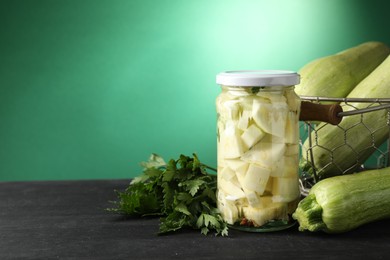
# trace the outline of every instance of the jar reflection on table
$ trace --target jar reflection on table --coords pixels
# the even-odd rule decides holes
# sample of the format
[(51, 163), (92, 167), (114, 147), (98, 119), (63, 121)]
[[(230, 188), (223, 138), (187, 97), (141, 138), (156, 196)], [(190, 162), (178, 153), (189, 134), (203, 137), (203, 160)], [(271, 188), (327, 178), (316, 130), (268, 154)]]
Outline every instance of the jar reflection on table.
[(265, 86), (229, 86), (220, 84), (222, 91), (216, 100), (217, 114), (218, 193), (217, 195), (218, 207), (224, 219), (231, 225), (258, 228), (276, 220), (286, 223), (290, 220), (290, 216), (295, 210), (300, 197), (298, 165), (299, 155), (299, 129), (298, 122), (300, 110), (300, 98), (296, 95), (293, 85)]

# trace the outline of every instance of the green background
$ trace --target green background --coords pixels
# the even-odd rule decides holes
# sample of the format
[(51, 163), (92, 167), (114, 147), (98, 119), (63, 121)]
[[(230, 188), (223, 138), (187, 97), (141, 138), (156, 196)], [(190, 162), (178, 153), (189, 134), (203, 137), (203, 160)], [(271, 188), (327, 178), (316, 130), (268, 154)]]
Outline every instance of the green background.
[(194, 151), (205, 164), (216, 165), (215, 110), (214, 101), (220, 90), (215, 83), (215, 74), (225, 70), (260, 69), (280, 69), (297, 70), (313, 59), (334, 53), (369, 40), (377, 40), (390, 44), (390, 21), (387, 17), (390, 6), (389, 1), (327, 0), (141, 0), (54, 0), (8, 1), (0, 0), (0, 180), (35, 180), (125, 178), (134, 177), (142, 171), (138, 163), (147, 159), (151, 153), (158, 153), (166, 159), (176, 158), (181, 154), (191, 155)]

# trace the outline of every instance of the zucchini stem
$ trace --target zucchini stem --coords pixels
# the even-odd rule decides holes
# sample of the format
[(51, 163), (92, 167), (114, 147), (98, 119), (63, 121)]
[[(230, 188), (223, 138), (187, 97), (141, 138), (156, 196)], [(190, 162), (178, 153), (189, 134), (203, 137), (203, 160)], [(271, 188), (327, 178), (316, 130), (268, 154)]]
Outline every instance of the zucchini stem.
[(291, 217), (299, 222), (300, 226), (299, 227), (299, 231), (303, 231), (308, 230), (313, 232), (318, 231), (324, 231), (327, 229), (326, 224), (322, 221), (322, 214), (323, 210), (321, 206), (317, 203), (316, 198), (314, 194), (310, 194), (299, 202), (298, 207)]

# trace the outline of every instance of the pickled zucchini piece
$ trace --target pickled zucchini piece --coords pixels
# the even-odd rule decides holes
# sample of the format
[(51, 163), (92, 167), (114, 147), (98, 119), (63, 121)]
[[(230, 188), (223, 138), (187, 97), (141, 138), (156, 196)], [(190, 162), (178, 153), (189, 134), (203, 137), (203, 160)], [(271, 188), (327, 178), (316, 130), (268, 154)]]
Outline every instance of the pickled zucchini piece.
[(250, 164), (244, 178), (242, 185), (244, 188), (249, 190), (256, 191), (260, 196), (264, 193), (270, 174), (270, 170), (266, 168), (259, 166), (255, 164)]
[(228, 122), (227, 123), (225, 129), (220, 134), (220, 142), (218, 151), (224, 158), (228, 158), (232, 159), (234, 158), (238, 158), (244, 153), (245, 149), (239, 133), (235, 127), (235, 125)]
[(298, 155), (299, 153), (299, 144), (286, 144), (286, 147), (284, 155), (287, 156), (291, 156)]
[(299, 183), (297, 175), (292, 177), (284, 177), (274, 178), (273, 181), (272, 195), (273, 193), (272, 201), (275, 202), (290, 202), (295, 200), (300, 197)]
[(285, 133), (284, 140), (285, 138), (285, 143), (293, 144), (297, 144), (299, 141), (299, 128), (298, 124), (299, 118), (298, 114), (295, 112), (290, 112), (292, 111), (288, 112), (287, 117)]
[(218, 173), (222, 176), (220, 177), (224, 179), (227, 181), (228, 181), (235, 177), (236, 175), (235, 171), (234, 171), (230, 168), (229, 167), (225, 167)]
[(246, 110), (242, 111), (241, 115), (238, 120), (237, 124), (237, 128), (241, 130), (244, 130), (248, 128), (250, 120), (251, 120), (252, 116), (252, 112), (249, 110)]
[(256, 227), (262, 226), (267, 223), (271, 220), (288, 220), (288, 216), (287, 212), (288, 212), (287, 204), (285, 203), (271, 203), (267, 205), (267, 206), (259, 208), (247, 207), (243, 207), (243, 214), (245, 218), (251, 221), (254, 225)]
[(297, 176), (298, 174), (298, 157), (296, 156), (283, 156), (282, 159), (271, 168), (271, 174), (269, 174), (273, 177), (290, 177)]
[(234, 204), (236, 203), (226, 200), (226, 195), (220, 190), (218, 190), (217, 199), (217, 206), (220, 210), (222, 216), (225, 221), (229, 224), (233, 224), (238, 221), (240, 217), (238, 207)]
[(281, 137), (284, 137), (288, 110), (288, 107), (286, 103), (278, 103), (270, 104), (257, 101), (259, 100), (254, 100), (253, 104), (252, 115), (253, 119), (258, 126), (267, 133)]
[(241, 157), (241, 159), (248, 162), (257, 164), (262, 166), (271, 168), (274, 164), (282, 158), (284, 154), (287, 146), (283, 143), (270, 143), (261, 141), (254, 146), (248, 151), (244, 153)]
[(245, 174), (245, 173), (249, 166), (249, 163), (246, 162), (239, 159), (227, 159), (229, 160), (224, 160), (229, 168), (230, 168), (237, 173), (237, 172), (241, 172)]
[(261, 130), (261, 129), (254, 125), (250, 125), (243, 133), (241, 136), (243, 142), (246, 146), (246, 147), (250, 148), (257, 143), (264, 137), (265, 133), (265, 132)]

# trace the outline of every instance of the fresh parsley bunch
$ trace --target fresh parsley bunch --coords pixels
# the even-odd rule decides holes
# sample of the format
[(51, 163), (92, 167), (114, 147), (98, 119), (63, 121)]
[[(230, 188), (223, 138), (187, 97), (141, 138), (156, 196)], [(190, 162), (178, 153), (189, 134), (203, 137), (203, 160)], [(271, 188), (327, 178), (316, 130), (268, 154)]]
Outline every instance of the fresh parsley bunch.
[(195, 153), (192, 158), (181, 154), (178, 160), (171, 159), (167, 164), (159, 155), (152, 154), (147, 162), (140, 163), (144, 169), (141, 175), (133, 179), (128, 187), (123, 191), (116, 191), (119, 200), (112, 203), (117, 207), (108, 209), (109, 211), (131, 216), (139, 216), (154, 215), (161, 216), (160, 221), (159, 234), (163, 234), (181, 229), (185, 227), (197, 229), (200, 229), (202, 234), (208, 234), (209, 230), (214, 230), (217, 235), (228, 236), (228, 228), (219, 211), (216, 206), (217, 177), (207, 173), (206, 169), (216, 170), (208, 166), (201, 163)]

